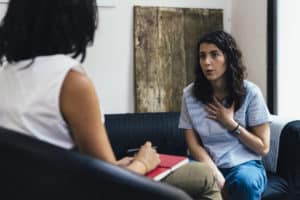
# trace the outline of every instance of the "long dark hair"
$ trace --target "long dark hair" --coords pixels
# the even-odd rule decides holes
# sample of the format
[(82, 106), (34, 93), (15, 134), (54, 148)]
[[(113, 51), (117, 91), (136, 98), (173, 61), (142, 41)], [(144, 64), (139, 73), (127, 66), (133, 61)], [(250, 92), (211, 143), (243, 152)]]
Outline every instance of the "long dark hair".
[(245, 90), (243, 82), (245, 78), (246, 74), (246, 69), (242, 62), (242, 56), (241, 52), (238, 48), (236, 43), (233, 37), (229, 34), (223, 31), (214, 31), (206, 34), (201, 38), (197, 44), (197, 59), (195, 69), (195, 74), (196, 78), (194, 82), (193, 91), (194, 96), (200, 101), (204, 103), (212, 102), (213, 93), (213, 89), (210, 82), (206, 78), (201, 70), (199, 50), (202, 43), (207, 43), (216, 45), (223, 53), (225, 57), (227, 68), (226, 73), (226, 83), (229, 94), (227, 98), (227, 102), (230, 107), (234, 101), (235, 105), (235, 110), (239, 109), (243, 101), (245, 94)]
[(83, 62), (85, 58), (87, 46), (93, 43), (94, 35), (98, 22), (98, 17), (97, 8), (95, 0), (10, 0), (7, 11), (0, 25), (0, 59), (1, 63), (5, 60), (9, 62), (15, 62), (26, 59), (33, 59), (38, 56), (58, 54), (69, 54), (75, 58), (81, 55), (81, 62)]

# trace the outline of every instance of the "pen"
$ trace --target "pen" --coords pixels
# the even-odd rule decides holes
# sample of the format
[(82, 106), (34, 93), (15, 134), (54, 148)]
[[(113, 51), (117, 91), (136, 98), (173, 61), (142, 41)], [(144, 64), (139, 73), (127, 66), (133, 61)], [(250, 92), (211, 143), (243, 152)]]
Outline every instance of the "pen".
[[(139, 151), (141, 149), (139, 148), (130, 148), (132, 149), (128, 149), (127, 152), (128, 153), (134, 153)], [(157, 149), (157, 146), (152, 146), (153, 149)]]

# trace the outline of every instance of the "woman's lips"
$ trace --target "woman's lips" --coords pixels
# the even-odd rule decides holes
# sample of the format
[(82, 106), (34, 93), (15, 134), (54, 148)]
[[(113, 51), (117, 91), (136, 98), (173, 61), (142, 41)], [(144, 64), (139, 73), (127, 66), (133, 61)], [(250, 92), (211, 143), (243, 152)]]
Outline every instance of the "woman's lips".
[(206, 69), (205, 74), (209, 76), (209, 75), (213, 75), (214, 71), (215, 70), (207, 70)]

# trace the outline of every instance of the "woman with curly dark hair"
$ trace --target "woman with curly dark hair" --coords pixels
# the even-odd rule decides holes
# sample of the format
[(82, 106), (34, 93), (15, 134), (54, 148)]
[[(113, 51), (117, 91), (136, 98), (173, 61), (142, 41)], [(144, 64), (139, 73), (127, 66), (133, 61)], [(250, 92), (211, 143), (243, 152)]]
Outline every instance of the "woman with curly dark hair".
[(217, 31), (208, 33), (201, 38), (197, 46), (197, 65), (195, 69), (196, 80), (184, 89), (179, 127), (185, 129), (185, 135), (189, 150), (193, 159), (207, 163), (212, 169), (219, 186), (223, 190), (224, 198), (250, 200), (259, 200), (265, 188), (267, 183), (266, 173), (260, 158), (267, 154), (269, 150), (270, 130), (269, 125), (270, 119), (270, 115), (260, 90), (255, 84), (249, 81), (245, 80), (245, 68), (241, 59), (242, 55), (233, 37), (224, 31)]

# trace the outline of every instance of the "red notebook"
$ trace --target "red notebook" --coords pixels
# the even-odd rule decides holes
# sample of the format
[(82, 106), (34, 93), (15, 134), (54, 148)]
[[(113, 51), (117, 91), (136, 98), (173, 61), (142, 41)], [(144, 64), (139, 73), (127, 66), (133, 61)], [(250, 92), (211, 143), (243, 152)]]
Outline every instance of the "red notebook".
[(163, 154), (159, 154), (161, 162), (160, 163), (156, 168), (146, 174), (146, 176), (156, 181), (159, 181), (173, 171), (187, 163), (189, 161), (187, 157), (174, 155)]

